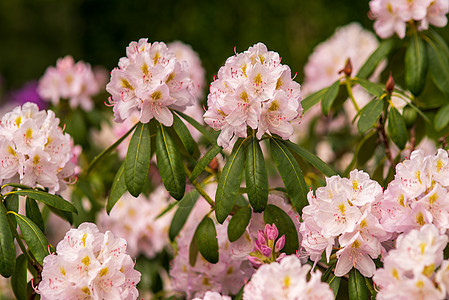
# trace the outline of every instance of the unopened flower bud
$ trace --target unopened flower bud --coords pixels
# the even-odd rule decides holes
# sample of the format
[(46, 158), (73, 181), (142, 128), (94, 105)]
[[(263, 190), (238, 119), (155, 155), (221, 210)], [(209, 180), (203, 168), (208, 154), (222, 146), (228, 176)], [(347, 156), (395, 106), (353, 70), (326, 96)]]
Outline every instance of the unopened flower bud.
[(343, 73), (347, 76), (350, 76), (352, 72), (352, 64), (350, 59), (349, 57), (346, 61), (346, 63), (343, 69), (339, 71), (339, 74)]
[(393, 92), (395, 84), (394, 80), (392, 76), (392, 75), (391, 71), (388, 79), (386, 83), (386, 89), (389, 94), (391, 94)]
[(284, 248), (285, 244), (285, 235), (283, 235), (276, 241), (275, 246), (275, 252), (278, 252)]
[(274, 241), (278, 237), (279, 233), (275, 224), (272, 225), (266, 224), (264, 232), (268, 240), (270, 240)]

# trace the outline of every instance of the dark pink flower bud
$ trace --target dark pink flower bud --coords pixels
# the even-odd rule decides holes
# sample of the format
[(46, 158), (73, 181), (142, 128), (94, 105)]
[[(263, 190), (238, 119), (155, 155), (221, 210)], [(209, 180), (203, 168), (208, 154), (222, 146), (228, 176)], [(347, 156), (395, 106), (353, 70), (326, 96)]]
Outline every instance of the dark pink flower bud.
[(279, 233), (275, 224), (272, 225), (266, 224), (264, 232), (268, 240), (270, 240), (274, 241), (278, 237)]
[(262, 252), (261, 250), (262, 255), (264, 255), (264, 256), (269, 258), (271, 257), (272, 249), (269, 247), (264, 245), (263, 244), (261, 248)]
[(250, 261), (254, 268), (256, 268), (256, 269), (260, 267), (263, 263), (258, 257), (252, 256), (247, 256), (247, 259)]
[(284, 248), (285, 244), (285, 235), (283, 235), (276, 241), (275, 246), (275, 252), (279, 252), (280, 250)]

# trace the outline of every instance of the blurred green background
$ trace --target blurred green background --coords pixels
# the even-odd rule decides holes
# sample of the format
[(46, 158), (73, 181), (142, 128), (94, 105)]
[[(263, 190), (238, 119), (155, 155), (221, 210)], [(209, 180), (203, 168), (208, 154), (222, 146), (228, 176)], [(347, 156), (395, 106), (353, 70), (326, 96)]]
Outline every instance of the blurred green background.
[(83, 60), (94, 65), (103, 65), (109, 70), (116, 66), (120, 57), (125, 56), (125, 47), (132, 41), (147, 36), (150, 42), (157, 41), (169, 42), (179, 40), (191, 45), (199, 54), (207, 73), (209, 83), (227, 57), (233, 55), (235, 46), (240, 53), (259, 41), (266, 44), (269, 50), (277, 51), (283, 58), (283, 63), (290, 65), (293, 74), (298, 71), (297, 81), (301, 82), (303, 77), (302, 71), (308, 56), (316, 45), (331, 35), (336, 27), (358, 20), (365, 28), (372, 29), (372, 21), (367, 18), (368, 0), (361, 1), (347, 0), (316, 0), (312, 1), (294, 0), (261, 0), (257, 1), (235, 0), (220, 1), (200, 0), (193, 1), (185, 0), (140, 0), (134, 1), (112, 0), (0, 0), (0, 73), (4, 90), (19, 88), (27, 81), (38, 78), (43, 75), (47, 66), (55, 65), (57, 58), (70, 54), (77, 60)]

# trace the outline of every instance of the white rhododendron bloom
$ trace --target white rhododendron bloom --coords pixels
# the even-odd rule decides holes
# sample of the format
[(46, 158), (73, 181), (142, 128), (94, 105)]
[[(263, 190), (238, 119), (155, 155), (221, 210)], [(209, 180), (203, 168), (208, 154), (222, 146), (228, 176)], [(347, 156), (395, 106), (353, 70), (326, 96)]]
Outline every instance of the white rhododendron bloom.
[(134, 269), (134, 262), (130, 256), (126, 254), (127, 243), (124, 239), (115, 237), (111, 232), (101, 233), (94, 223), (83, 223), (76, 229), (72, 229), (66, 233), (65, 238), (56, 246), (56, 255), (52, 254), (44, 258), (42, 277), (37, 289), (43, 300), (48, 299), (123, 299), (137, 299), (138, 293), (136, 286), (142, 274)]
[(224, 66), (220, 68), (217, 79), (212, 82), (207, 102), (209, 108), (204, 115), (205, 122), (215, 130), (221, 130), (217, 143), (225, 148), (229, 146), (232, 137), (246, 137), (248, 126), (253, 129), (257, 129), (257, 138), (260, 139), (265, 133), (276, 134), (285, 139), (290, 138), (293, 133), (295, 123), (299, 124), (302, 113), (300, 85), (292, 80), (290, 67), (281, 64), (281, 59), (278, 53), (268, 50), (264, 44), (258, 43), (251, 47), (247, 51), (228, 58)]
[(275, 262), (270, 264), (265, 264), (260, 267), (252, 277), (250, 282), (244, 286), (243, 300), (254, 300), (277, 299), (293, 300), (298, 299), (334, 299), (334, 295), (328, 284), (321, 282), (321, 271), (312, 272), (309, 280), (306, 279), (311, 267), (310, 265), (302, 265), (299, 259), (294, 254), (286, 257), (279, 263)]
[(60, 119), (56, 118), (53, 111), (40, 111), (36, 104), (29, 102), (17, 107), (11, 112), (7, 113), (2, 117), (0, 125), (0, 183), (19, 183), (33, 187), (39, 186), (48, 188), (53, 193), (63, 190), (67, 181), (75, 174), (75, 156), (74, 151), (79, 154), (79, 148), (75, 149), (69, 134), (63, 132), (59, 125)]
[(118, 68), (112, 69), (110, 82), (106, 85), (106, 89), (112, 96), (110, 101), (112, 105), (116, 122), (122, 122), (131, 116), (134, 112), (138, 112), (142, 123), (147, 123), (153, 118), (166, 126), (171, 126), (173, 122), (173, 116), (170, 109), (185, 110), (187, 106), (193, 105), (195, 100), (193, 93), (195, 88), (190, 77), (188, 61), (180, 61), (167, 47), (165, 43), (161, 42), (148, 43), (146, 39), (141, 39), (137, 42), (131, 42), (126, 49), (127, 56), (120, 59)]
[(61, 99), (68, 99), (71, 108), (75, 108), (79, 106), (84, 110), (88, 111), (93, 108), (92, 96), (96, 95), (100, 90), (101, 83), (96, 78), (92, 70), (90, 65), (81, 61), (75, 63), (73, 58), (70, 56), (66, 56), (66, 57), (58, 59), (56, 67), (48, 67), (44, 75), (40, 80), (38, 88), (38, 92), (40, 97), (45, 100), (50, 101), (54, 104), (58, 104)]
[(228, 296), (223, 296), (216, 292), (211, 291), (207, 291), (209, 292), (206, 292), (203, 298), (195, 298), (192, 300), (231, 300), (232, 298)]

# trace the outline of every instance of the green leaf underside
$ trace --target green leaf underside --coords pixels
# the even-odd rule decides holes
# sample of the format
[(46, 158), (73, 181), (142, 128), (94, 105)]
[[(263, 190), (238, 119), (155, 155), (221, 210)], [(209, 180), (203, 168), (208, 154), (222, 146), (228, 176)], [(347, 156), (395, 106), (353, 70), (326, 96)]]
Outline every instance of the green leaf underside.
[(199, 251), (204, 258), (211, 263), (217, 263), (219, 259), (218, 246), (217, 234), (216, 230), (215, 225), (212, 220), (206, 216), (200, 223), (197, 228), (195, 234), (196, 241)]
[(135, 197), (139, 196), (142, 191), (144, 185), (148, 174), (151, 156), (151, 149), (149, 127), (149, 123), (144, 124), (142, 123), (138, 123), (137, 127), (131, 138), (124, 164), (124, 174), (126, 186), (131, 195)]
[(110, 193), (110, 194), (107, 201), (106, 210), (108, 215), (117, 202), (127, 190), (125, 181), (124, 168), (125, 170), (124, 163), (122, 163), (114, 178)]
[(360, 133), (364, 133), (365, 132), (372, 127), (373, 127), (379, 118), (382, 112), (383, 106), (383, 100), (377, 99), (373, 99), (361, 110), (359, 119), (357, 125), (357, 127)]
[(182, 229), (196, 202), (199, 197), (199, 194), (197, 190), (194, 190), (184, 195), (178, 204), (178, 208), (175, 213), (171, 222), (169, 230), (169, 237), (171, 241), (174, 241), (176, 237), (180, 231)]
[(227, 229), (228, 237), (228, 238), (230, 242), (234, 242), (240, 238), (242, 236), (246, 229), (248, 225), (252, 215), (251, 208), (247, 207), (242, 207), (241, 209), (237, 211), (237, 213), (233, 215), (230, 221)]
[(279, 237), (285, 234), (285, 247), (280, 251), (289, 254), (294, 254), (299, 248), (299, 243), (297, 231), (295, 226), (292, 220), (289, 215), (280, 208), (272, 204), (268, 204), (264, 212), (264, 220), (265, 224), (275, 224), (279, 232)]
[(72, 212), (77, 213), (76, 208), (72, 204), (61, 197), (60, 196), (37, 190), (20, 190), (16, 191), (12, 191), (7, 194), (15, 194), (23, 196), (27, 196), (32, 199), (36, 200), (43, 203), (47, 205), (58, 209), (62, 211), (68, 211)]
[(427, 72), (428, 64), (427, 53), (425, 45), (423, 41), (419, 36), (416, 31), (410, 38), (410, 43), (406, 51), (405, 58), (405, 79), (406, 85), (411, 92), (415, 95), (419, 95), (424, 88)]
[(246, 151), (246, 159), (245, 172), (247, 192), (249, 201), (255, 212), (262, 212), (266, 206), (268, 199), (268, 177), (265, 162), (261, 148), (258, 140), (254, 137), (252, 137), (249, 145)]
[(0, 274), (5, 277), (9, 277), (13, 272), (15, 267), (16, 259), (16, 255), (13, 236), (10, 229), (7, 218), (5, 207), (2, 202), (0, 205)]

